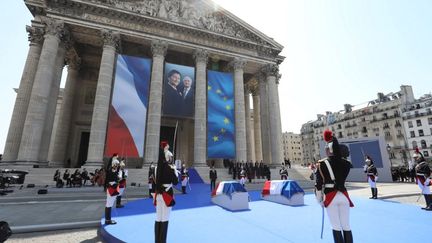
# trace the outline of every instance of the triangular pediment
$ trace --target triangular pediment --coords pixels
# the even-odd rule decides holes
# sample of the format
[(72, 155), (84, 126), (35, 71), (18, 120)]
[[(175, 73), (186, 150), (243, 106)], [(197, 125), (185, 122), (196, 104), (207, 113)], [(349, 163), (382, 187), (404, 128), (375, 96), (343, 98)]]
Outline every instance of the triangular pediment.
[(269, 47), (281, 51), (283, 47), (271, 38), (265, 35), (242, 20), (214, 3), (210, 0), (91, 0), (91, 2), (96, 2), (112, 6), (121, 9), (129, 11), (154, 18), (158, 18), (163, 20), (185, 25), (204, 30), (255, 43)]

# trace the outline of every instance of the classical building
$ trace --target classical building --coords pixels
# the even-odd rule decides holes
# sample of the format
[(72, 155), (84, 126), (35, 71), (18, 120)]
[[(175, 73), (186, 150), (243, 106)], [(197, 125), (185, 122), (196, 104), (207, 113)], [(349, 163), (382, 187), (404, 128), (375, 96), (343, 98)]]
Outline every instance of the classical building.
[[(402, 85), (399, 91), (390, 93), (386, 95), (382, 93), (378, 93), (377, 98), (370, 101), (365, 104), (357, 106), (353, 106), (348, 104), (344, 105), (344, 110), (317, 115), (317, 120), (308, 122), (302, 125), (301, 133), (303, 148), (303, 160), (309, 162), (320, 158), (320, 141), (323, 140), (322, 136), (324, 129), (331, 129), (338, 138), (354, 139), (368, 137), (382, 137), (385, 139), (387, 151), (392, 167), (406, 165), (410, 150), (407, 144), (406, 131), (403, 125), (405, 118), (402, 118), (402, 108), (415, 103), (412, 87), (407, 85)], [(425, 119), (424, 123), (428, 124)]]
[(291, 163), (300, 164), (302, 163), (303, 158), (302, 153), (302, 149), (301, 138), (300, 134), (296, 134), (291, 132), (286, 132), (282, 134), (283, 140), (283, 144), (284, 158), (286, 160), (290, 160)]
[(407, 142), (406, 147), (407, 150), (413, 150), (417, 148), (422, 152), (425, 158), (430, 160), (432, 153), (432, 97), (429, 93), (411, 103), (407, 103), (402, 109), (402, 113), (403, 125), (405, 129), (406, 133)]
[[(233, 77), (233, 107), (226, 107), (234, 111), (235, 132), (232, 131), (235, 149), (234, 159), (241, 161), (263, 159), (265, 163), (280, 163), (283, 159), (278, 88), (280, 77), (278, 65), (285, 59), (279, 55), (283, 47), (275, 41), (209, 0), (140, 0), (130, 1), (108, 0), (24, 0), (34, 18), (27, 27), (30, 45), (13, 112), (4, 152), (3, 160), (10, 163), (46, 166), (78, 166), (84, 163), (89, 166), (100, 166), (106, 156), (107, 132), (112, 112), (114, 81), (125, 57), (142, 58), (150, 62), (148, 100), (144, 100), (146, 111), (142, 117), (145, 134), (138, 134), (142, 139), (142, 149), (137, 145), (139, 157), (135, 158), (137, 167), (157, 160), (161, 136), (174, 137), (175, 155), (190, 165), (204, 165), (209, 157), (207, 153), (208, 138), (207, 109), (208, 93), (207, 74), (210, 70), (228, 73)], [(165, 89), (167, 63), (192, 68), (194, 91), (193, 116), (184, 118), (169, 116), (162, 111), (162, 98), (166, 98)], [(60, 108), (56, 110), (62, 70), (67, 65), (67, 77)], [(120, 153), (129, 148), (123, 143), (116, 150)], [(136, 94), (132, 94), (121, 97), (125, 100), (134, 98)], [(249, 106), (251, 96), (253, 100), (253, 111)], [(215, 142), (221, 137), (213, 136)]]

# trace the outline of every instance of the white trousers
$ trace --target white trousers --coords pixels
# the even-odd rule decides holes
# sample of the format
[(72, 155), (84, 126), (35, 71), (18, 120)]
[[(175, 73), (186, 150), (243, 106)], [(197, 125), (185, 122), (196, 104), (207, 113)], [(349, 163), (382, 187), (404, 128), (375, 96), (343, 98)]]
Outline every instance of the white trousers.
[(244, 177), (241, 177), (240, 182), (241, 185), (244, 185), (246, 180)]
[(106, 207), (113, 207), (114, 204), (116, 200), (117, 196), (118, 195), (114, 196), (109, 196), (111, 195), (107, 192)]
[(157, 194), (156, 199), (156, 222), (165, 222), (169, 220), (169, 217), (172, 207), (167, 207), (165, 203), (161, 194)]
[(427, 178), (424, 183), (425, 184), (421, 184), (421, 181), (420, 180), (416, 181), (419, 183), (417, 183), (420, 189), (422, 194), (427, 195), (431, 194), (431, 191), (429, 186), (428, 186), (430, 183), (431, 179), (429, 178)]
[(117, 196), (123, 196), (124, 194), (125, 188), (119, 188), (119, 195)]
[(379, 177), (375, 176), (375, 181), (372, 181), (368, 175), (368, 182), (371, 188), (378, 188), (376, 186), (376, 182), (378, 178)]
[(331, 223), (333, 230), (341, 231), (342, 230), (346, 231), (350, 231), (349, 217), (349, 213), (350, 207), (348, 199), (344, 194), (338, 191), (336, 195), (328, 207), (326, 207), (327, 214)]

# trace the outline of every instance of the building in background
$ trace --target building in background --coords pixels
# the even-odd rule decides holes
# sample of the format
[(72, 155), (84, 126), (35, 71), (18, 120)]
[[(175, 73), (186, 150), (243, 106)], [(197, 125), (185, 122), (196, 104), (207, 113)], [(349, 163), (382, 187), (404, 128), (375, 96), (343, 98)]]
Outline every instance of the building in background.
[[(413, 149), (413, 143), (416, 142), (420, 149), (423, 140), (423, 146), (428, 158), (430, 154), (430, 137), (432, 124), (431, 105), (431, 100), (430, 96), (425, 96), (417, 101), (414, 97), (412, 87), (408, 85), (402, 85), (399, 91), (386, 94), (378, 93), (377, 98), (367, 102), (362, 105), (353, 106), (349, 104), (345, 104), (343, 110), (334, 112), (326, 112), (326, 114), (318, 114), (316, 121), (310, 121), (302, 125), (301, 132), (301, 139), (303, 146), (303, 160), (306, 162), (320, 158), (319, 152), (320, 150), (319, 145), (322, 138), (322, 134), (325, 129), (331, 129), (337, 138), (345, 138), (352, 139), (368, 137), (384, 137), (386, 143), (386, 147), (392, 167), (402, 166), (406, 165)], [(408, 140), (408, 134), (410, 138), (413, 133), (415, 138)], [(417, 128), (417, 120), (419, 120), (419, 125)], [(409, 121), (413, 126), (411, 129), (409, 123)]]
[(292, 163), (299, 164), (303, 163), (301, 138), (300, 134), (295, 134), (291, 132), (286, 132), (284, 133), (283, 134), (283, 143), (284, 159), (288, 160)]
[[(402, 113), (403, 125), (406, 132), (407, 146), (406, 151), (413, 150), (417, 147), (419, 148), (420, 152), (422, 152), (425, 158), (430, 158), (432, 150), (432, 94), (427, 94), (418, 99), (411, 103), (406, 104), (402, 109)], [(408, 158), (410, 157), (410, 154), (405, 153), (404, 155)]]

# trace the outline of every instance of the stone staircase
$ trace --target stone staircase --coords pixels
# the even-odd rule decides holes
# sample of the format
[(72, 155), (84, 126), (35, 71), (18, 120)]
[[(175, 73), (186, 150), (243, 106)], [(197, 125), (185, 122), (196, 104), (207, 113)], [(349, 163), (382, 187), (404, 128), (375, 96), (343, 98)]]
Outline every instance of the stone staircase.
[[(56, 170), (59, 169), (62, 175), (66, 169), (72, 174), (77, 168), (34, 168), (31, 166), (1, 166), (0, 169), (10, 169), (21, 170), (29, 172), (25, 178), (24, 185), (30, 184), (34, 184), (37, 186), (46, 186), (44, 185), (54, 186), (55, 184), (53, 177)], [(288, 170), (289, 174), (289, 179), (297, 181), (301, 187), (306, 188), (312, 187), (314, 182), (309, 179), (310, 169), (295, 166)], [(149, 167), (145, 166), (143, 169), (128, 168), (128, 184), (136, 183), (136, 185), (141, 184), (141, 186), (147, 185), (148, 181), (148, 173)], [(228, 168), (216, 168), (218, 176), (217, 181), (226, 181), (233, 180), (232, 175), (228, 174)], [(209, 167), (205, 166), (200, 167), (194, 167), (205, 183), (210, 183), (209, 174)], [(279, 172), (279, 168), (271, 168), (271, 178), (274, 180), (280, 179)], [(265, 179), (254, 179), (252, 184), (261, 184), (265, 182)], [(94, 172), (95, 168), (87, 167), (87, 172)], [(80, 168), (81, 172), (82, 168)]]

